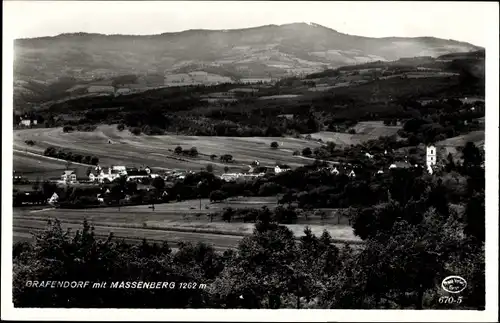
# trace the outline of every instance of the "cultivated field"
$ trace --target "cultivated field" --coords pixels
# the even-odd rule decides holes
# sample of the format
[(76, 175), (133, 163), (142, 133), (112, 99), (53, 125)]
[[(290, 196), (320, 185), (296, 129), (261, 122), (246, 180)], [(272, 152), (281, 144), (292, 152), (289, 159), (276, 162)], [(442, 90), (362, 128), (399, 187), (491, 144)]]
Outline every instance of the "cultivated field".
[(369, 121), (367, 122), (360, 122), (352, 128), (356, 131), (356, 134), (352, 134), (326, 131), (318, 132), (310, 135), (314, 139), (320, 139), (324, 142), (331, 141), (340, 146), (346, 146), (359, 144), (366, 141), (379, 138), (381, 136), (390, 136), (396, 134), (401, 127), (399, 126), (385, 126), (382, 121)]
[[(71, 228), (73, 232), (81, 227), (83, 219), (87, 219), (96, 229), (96, 233), (101, 236), (105, 236), (111, 232), (117, 237), (137, 240), (144, 238), (154, 241), (161, 241), (165, 240), (174, 243), (180, 241), (205, 242), (213, 245), (218, 248), (235, 247), (244, 236), (253, 233), (254, 223), (243, 223), (242, 219), (235, 219), (230, 223), (223, 222), (220, 217), (213, 218), (213, 222), (209, 220), (208, 214), (221, 210), (225, 207), (242, 208), (260, 208), (265, 205), (273, 209), (276, 205), (276, 198), (236, 198), (223, 203), (212, 204), (206, 199), (201, 200), (202, 209), (198, 209), (201, 201), (195, 200), (155, 205), (154, 211), (147, 205), (124, 207), (85, 209), (80, 210), (19, 208), (14, 209), (13, 223), (15, 239), (26, 239), (26, 234), (31, 230), (42, 230), (46, 225), (48, 219), (58, 218), (65, 228)], [(329, 215), (326, 219), (322, 220), (317, 216), (306, 219), (300, 218), (297, 224), (287, 225), (297, 237), (303, 235), (304, 227), (309, 226), (314, 234), (319, 235), (326, 229), (336, 240), (356, 243), (360, 241), (353, 233), (352, 227), (348, 226), (345, 219), (337, 217), (339, 210), (324, 209)]]
[[(25, 151), (42, 154), (46, 148), (50, 146), (66, 148), (84, 155), (93, 155), (98, 157), (101, 165), (134, 165), (138, 166), (145, 165), (158, 168), (198, 170), (209, 164), (214, 165), (215, 173), (221, 173), (226, 165), (231, 171), (247, 170), (250, 163), (256, 159), (260, 161), (262, 165), (274, 166), (276, 162), (288, 164), (292, 167), (298, 167), (310, 161), (293, 156), (293, 150), (301, 150), (305, 147), (318, 147), (319, 143), (293, 138), (251, 137), (246, 138), (224, 137), (204, 137), (171, 135), (157, 136), (136, 136), (125, 130), (121, 132), (116, 129), (116, 125), (104, 125), (99, 127), (93, 132), (80, 132), (64, 133), (61, 128), (42, 128), (18, 130), (14, 131), (14, 149), (20, 151), (14, 154), (14, 170), (25, 171), (49, 169), (59, 169), (64, 167), (65, 162), (56, 162), (61, 166), (56, 167), (55, 161), (39, 156), (26, 157)], [(201, 156), (192, 158), (175, 155), (173, 151), (178, 144), (185, 149), (196, 147)], [(236, 162), (227, 164), (220, 163), (218, 159), (211, 161), (209, 157), (212, 153), (218, 156), (225, 154), (232, 154)], [(269, 144), (276, 140), (281, 146), (277, 149), (271, 149)], [(35, 146), (30, 147), (25, 144), (25, 140), (35, 140)]]

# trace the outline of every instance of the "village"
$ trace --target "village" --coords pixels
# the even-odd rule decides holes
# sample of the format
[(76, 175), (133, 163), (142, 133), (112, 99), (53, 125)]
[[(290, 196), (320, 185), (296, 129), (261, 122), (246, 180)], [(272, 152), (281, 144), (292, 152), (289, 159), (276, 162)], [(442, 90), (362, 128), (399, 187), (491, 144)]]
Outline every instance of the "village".
[[(58, 187), (62, 187), (67, 190), (73, 187), (97, 188), (95, 198), (99, 205), (107, 205), (111, 204), (108, 197), (112, 194), (110, 184), (119, 182), (124, 183), (121, 187), (130, 183), (134, 183), (135, 191), (154, 196), (151, 200), (160, 203), (169, 201), (169, 189), (173, 187), (176, 182), (183, 182), (186, 176), (197, 173), (191, 170), (177, 169), (153, 169), (148, 166), (135, 167), (119, 165), (112, 165), (108, 167), (97, 165), (88, 168), (84, 175), (80, 169), (67, 169), (63, 171), (58, 179), (51, 179), (44, 182), (51, 183)], [(247, 172), (227, 172), (227, 167), (224, 173), (215, 176), (225, 182), (234, 182), (238, 183), (255, 180), (262, 177), (276, 175), (293, 170), (290, 166), (278, 163), (274, 166), (263, 166), (259, 160), (254, 160), (248, 167)], [(33, 182), (33, 190), (15, 191), (18, 196), (19, 205), (30, 204), (47, 204), (58, 207), (60, 196), (55, 192), (45, 200), (38, 190), (41, 183)], [(356, 172), (361, 166), (333, 161), (322, 161), (324, 166), (317, 168), (311, 172), (327, 171), (333, 175), (345, 175), (351, 178), (356, 177)], [(433, 173), (437, 166), (438, 156), (437, 148), (433, 145), (425, 146), (425, 155), (426, 169), (429, 174)], [(404, 161), (396, 161), (390, 164), (384, 169), (380, 169), (373, 175), (379, 175), (394, 169), (421, 168), (421, 164), (411, 164), (405, 157)], [(13, 179), (15, 184), (32, 184), (25, 180), (22, 175), (14, 171)], [(131, 194), (123, 194), (123, 203), (131, 203)], [(364, 157), (371, 160), (376, 156), (365, 151)], [(388, 155), (387, 149), (383, 154)]]

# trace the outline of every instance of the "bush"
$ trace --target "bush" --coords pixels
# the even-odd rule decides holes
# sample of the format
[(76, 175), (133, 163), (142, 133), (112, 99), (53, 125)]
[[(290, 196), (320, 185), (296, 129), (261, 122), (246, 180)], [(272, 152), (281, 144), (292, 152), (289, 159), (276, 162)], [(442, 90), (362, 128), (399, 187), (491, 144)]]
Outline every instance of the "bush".
[(99, 161), (99, 158), (95, 156), (92, 156), (91, 159), (91, 164), (94, 165), (98, 165)]
[(348, 132), (350, 134), (356, 134), (356, 133), (355, 129), (349, 129)]
[(141, 128), (137, 127), (135, 127), (131, 129), (130, 132), (135, 135), (140, 135), (142, 131), (141, 132)]
[(207, 172), (212, 173), (214, 169), (213, 165), (212, 164), (208, 164), (206, 167)]
[(307, 147), (302, 150), (302, 155), (305, 156), (310, 156), (312, 155), (312, 151), (311, 148)]
[(233, 161), (233, 156), (229, 154), (224, 154), (226, 155), (222, 155), (220, 158), (221, 161), (224, 162), (229, 162)]
[(63, 128), (63, 132), (65, 132), (65, 133), (74, 131), (74, 128), (73, 127), (68, 125), (69, 126), (64, 126)]
[(272, 141), (274, 142), (271, 142), (270, 147), (274, 149), (278, 148), (279, 146), (279, 145), (276, 141)]
[(176, 154), (180, 154), (184, 151), (183, 150), (181, 146), (177, 146), (174, 151)]
[(125, 129), (125, 125), (122, 123), (121, 123), (117, 125), (117, 130), (119, 131), (123, 131)]
[(25, 143), (30, 146), (36, 145), (34, 144), (36, 143), (32, 140), (26, 140)]
[(211, 202), (219, 202), (227, 198), (225, 192), (218, 190), (217, 190), (210, 193), (209, 198)]
[(189, 151), (189, 155), (193, 157), (194, 157), (198, 156), (198, 152), (196, 147), (192, 147)]

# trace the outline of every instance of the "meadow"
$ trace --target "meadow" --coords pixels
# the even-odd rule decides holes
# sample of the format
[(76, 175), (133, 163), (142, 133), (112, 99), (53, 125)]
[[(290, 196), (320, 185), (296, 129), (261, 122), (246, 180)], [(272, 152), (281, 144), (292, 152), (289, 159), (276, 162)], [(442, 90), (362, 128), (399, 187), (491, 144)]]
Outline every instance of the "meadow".
[[(262, 166), (273, 166), (277, 163), (283, 163), (295, 168), (311, 162), (293, 155), (293, 151), (302, 149), (306, 147), (314, 148), (321, 145), (317, 142), (293, 138), (275, 137), (207, 137), (168, 135), (155, 136), (133, 135), (128, 130), (118, 131), (115, 125), (102, 125), (92, 132), (74, 132), (66, 133), (60, 128), (37, 128), (14, 131), (14, 167), (15, 171), (52, 170), (59, 170), (64, 168), (65, 162), (47, 159), (43, 156), (30, 155), (30, 153), (42, 154), (47, 147), (51, 146), (64, 148), (86, 155), (93, 155), (98, 157), (101, 165), (149, 166), (161, 169), (183, 169), (196, 171), (204, 168), (209, 164), (213, 164), (215, 173), (222, 173), (224, 168), (228, 166), (230, 172), (248, 170), (248, 166), (255, 160), (259, 160)], [(176, 155), (173, 150), (178, 146), (186, 149), (196, 147), (200, 155), (194, 158)], [(231, 154), (234, 159), (234, 163), (223, 163), (217, 158), (211, 160), (212, 153), (218, 156), (225, 154)], [(271, 149), (270, 144), (276, 140), (280, 146), (276, 149)], [(35, 140), (35, 146), (27, 146), (26, 140)]]
[(382, 136), (391, 136), (397, 134), (398, 130), (401, 129), (401, 126), (390, 126), (384, 125), (382, 121), (368, 121), (364, 122), (360, 122), (353, 127), (355, 134), (344, 133), (327, 131), (323, 131), (311, 134), (311, 138), (316, 139), (320, 139), (324, 142), (330, 141), (335, 143), (337, 145), (342, 147), (359, 144), (368, 140), (377, 139)]
[[(200, 200), (193, 200), (155, 205), (154, 210), (148, 205), (86, 209), (22, 208), (16, 208), (13, 213), (14, 239), (26, 239), (27, 233), (43, 229), (49, 219), (59, 218), (65, 230), (69, 228), (73, 231), (81, 227), (82, 219), (87, 219), (96, 229), (96, 235), (105, 236), (111, 232), (118, 238), (141, 240), (145, 238), (152, 241), (166, 241), (174, 243), (180, 241), (189, 241), (193, 242), (202, 241), (221, 249), (235, 246), (245, 236), (251, 234), (254, 228), (254, 223), (244, 223), (242, 219), (234, 219), (229, 223), (223, 221), (220, 216), (210, 219), (208, 214), (220, 211), (225, 207), (240, 208), (261, 208), (263, 205), (273, 209), (277, 205), (275, 197), (261, 198), (251, 198), (247, 197), (230, 199), (222, 203), (211, 203), (206, 199), (202, 199), (200, 208)], [(330, 215), (323, 220), (316, 216), (306, 218), (299, 218), (296, 224), (287, 224), (297, 237), (301, 237), (306, 226), (310, 227), (314, 234), (319, 235), (326, 229), (337, 242), (359, 243), (360, 239), (355, 236), (346, 219), (339, 215), (341, 210), (331, 209), (321, 209)]]

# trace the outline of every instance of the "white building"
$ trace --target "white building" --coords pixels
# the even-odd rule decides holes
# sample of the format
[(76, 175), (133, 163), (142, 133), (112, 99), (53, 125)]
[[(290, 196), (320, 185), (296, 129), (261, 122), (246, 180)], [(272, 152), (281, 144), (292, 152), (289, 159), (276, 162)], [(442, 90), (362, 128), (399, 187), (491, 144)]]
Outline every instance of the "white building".
[(433, 169), (432, 168), (437, 162), (437, 158), (436, 147), (433, 145), (431, 145), (426, 147), (426, 164), (428, 172), (431, 174), (433, 173)]
[(52, 196), (48, 199), (48, 203), (52, 205), (58, 202), (59, 197), (58, 194), (54, 192)]
[(276, 165), (274, 169), (275, 173), (278, 174), (282, 172), (288, 171), (292, 169), (287, 165)]
[(70, 170), (66, 170), (61, 176), (61, 180), (66, 183), (76, 183), (77, 180), (75, 171)]
[(20, 126), (24, 126), (28, 127), (32, 125), (37, 125), (37, 121), (36, 119), (30, 120), (32, 119), (25, 119), (21, 118), (21, 120), (19, 124)]

